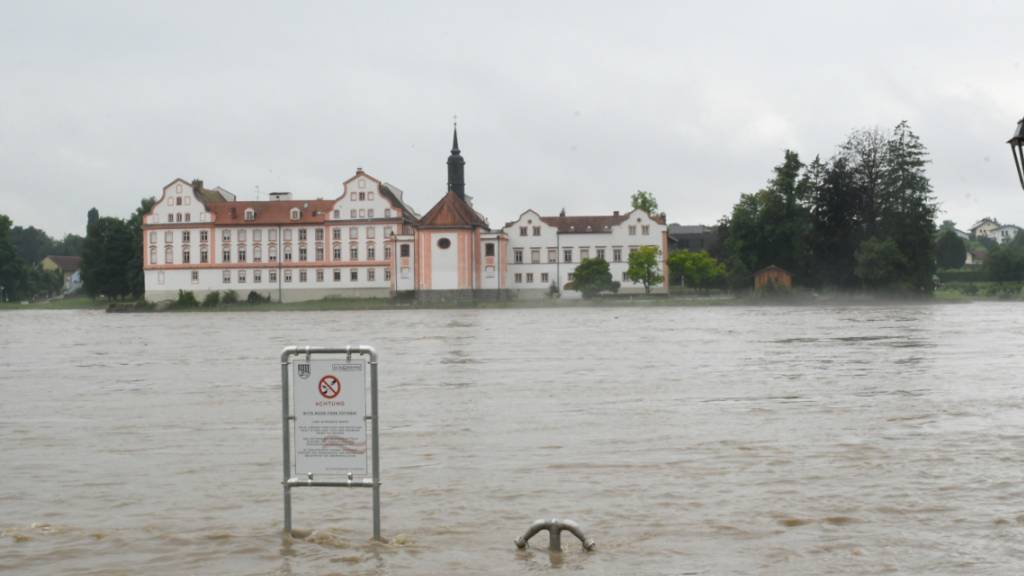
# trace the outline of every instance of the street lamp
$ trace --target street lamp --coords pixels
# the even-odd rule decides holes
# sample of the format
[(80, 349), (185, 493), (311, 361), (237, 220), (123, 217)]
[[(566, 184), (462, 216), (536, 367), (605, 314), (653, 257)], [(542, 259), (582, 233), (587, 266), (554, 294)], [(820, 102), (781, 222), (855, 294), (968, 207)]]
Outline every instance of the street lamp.
[(1014, 159), (1017, 172), (1022, 188), (1024, 188), (1024, 117), (1018, 123), (1014, 135), (1007, 143), (1010, 144)]

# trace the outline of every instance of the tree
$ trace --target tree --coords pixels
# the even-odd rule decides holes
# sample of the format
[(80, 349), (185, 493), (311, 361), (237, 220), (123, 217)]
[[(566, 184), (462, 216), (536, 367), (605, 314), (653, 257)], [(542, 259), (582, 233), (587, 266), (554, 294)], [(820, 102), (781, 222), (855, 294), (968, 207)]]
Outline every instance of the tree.
[(984, 265), (989, 278), (995, 281), (1017, 281), (1024, 280), (1024, 236), (1018, 235), (1015, 239), (1005, 245), (999, 245), (991, 251)]
[(658, 202), (652, 193), (643, 190), (639, 190), (631, 196), (631, 204), (632, 208), (642, 210), (648, 214), (651, 215), (655, 214), (658, 209)]
[(127, 274), (128, 289), (129, 293), (136, 297), (140, 297), (145, 293), (144, 265), (144, 241), (142, 228), (143, 218), (152, 208), (156, 201), (152, 196), (143, 199), (138, 207), (128, 221), (127, 225), (131, 235), (132, 249), (132, 255)]
[(572, 290), (580, 291), (584, 298), (590, 298), (602, 292), (617, 292), (620, 284), (613, 281), (608, 264), (603, 258), (589, 258), (583, 260), (578, 264), (573, 273), (573, 279), (569, 286)]
[(650, 294), (652, 286), (661, 282), (663, 278), (659, 272), (658, 253), (658, 248), (654, 246), (642, 246), (629, 254), (627, 276), (631, 281), (642, 283), (646, 294)]
[(877, 288), (887, 287), (895, 285), (904, 279), (902, 272), (906, 265), (906, 260), (893, 239), (881, 240), (877, 238), (871, 238), (862, 242), (855, 255), (856, 262), (855, 275), (867, 286)]
[(936, 244), (936, 258), (938, 267), (948, 269), (958, 269), (963, 267), (966, 261), (966, 246), (964, 240), (957, 235), (952, 229), (947, 229), (940, 234)]
[(132, 233), (125, 221), (111, 217), (101, 217), (88, 227), (86, 239), (83, 251), (82, 272), (85, 291), (92, 296), (102, 295), (111, 298), (119, 298), (131, 293), (130, 277), (132, 273), (133, 249)]
[(24, 228), (15, 225), (10, 231), (10, 239), (19, 257), (30, 266), (37, 264), (46, 256), (52, 253), (53, 240), (42, 230), (31, 226)]
[(18, 255), (10, 239), (12, 224), (11, 219), (5, 215), (0, 214), (0, 287), (2, 287), (2, 297), (4, 301), (15, 300), (22, 297), (27, 287), (27, 275), (24, 263)]
[(725, 278), (726, 272), (726, 266), (712, 257), (706, 251), (694, 252), (683, 250), (672, 252), (668, 259), (670, 278), (670, 283), (680, 285), (684, 284), (699, 290), (706, 290), (715, 285)]
[(54, 242), (51, 252), (52, 254), (72, 256), (81, 256), (84, 243), (84, 237), (76, 234), (66, 234), (63, 239)]

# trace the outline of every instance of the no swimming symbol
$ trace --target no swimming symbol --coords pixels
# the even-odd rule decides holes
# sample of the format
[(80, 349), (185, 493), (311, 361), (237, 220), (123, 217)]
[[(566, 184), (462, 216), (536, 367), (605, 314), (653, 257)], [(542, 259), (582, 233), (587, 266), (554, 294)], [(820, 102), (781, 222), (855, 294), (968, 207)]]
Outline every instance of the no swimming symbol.
[(321, 379), (318, 386), (319, 393), (326, 399), (332, 399), (338, 396), (341, 390), (341, 383), (339, 379), (332, 375), (328, 374)]

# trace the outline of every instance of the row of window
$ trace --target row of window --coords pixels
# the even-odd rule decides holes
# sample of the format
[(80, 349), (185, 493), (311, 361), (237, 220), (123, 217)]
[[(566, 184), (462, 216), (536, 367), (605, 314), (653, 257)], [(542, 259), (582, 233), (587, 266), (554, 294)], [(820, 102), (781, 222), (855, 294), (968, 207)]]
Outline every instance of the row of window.
[[(235, 230), (234, 238), (240, 243), (248, 240), (248, 231), (244, 229)], [(261, 229), (253, 229), (251, 236), (252, 242), (261, 242), (263, 235)], [(365, 226), (365, 238), (376, 238), (376, 226)], [(314, 228), (314, 241), (324, 241), (324, 228)], [(343, 235), (343, 228), (332, 228), (332, 239), (336, 241), (341, 240)], [(350, 227), (348, 236), (351, 240), (360, 238), (360, 229), (356, 227)], [(232, 229), (224, 229), (221, 234), (223, 242), (232, 242)], [(297, 235), (299, 241), (308, 241), (308, 229), (300, 228)], [(282, 231), (283, 240), (291, 241), (293, 237), (292, 229), (287, 228)], [(388, 225), (382, 228), (384, 238), (390, 237), (393, 232), (393, 226)], [(277, 229), (268, 229), (268, 241), (277, 241)], [(165, 242), (170, 243), (174, 241), (174, 231), (165, 231), (164, 236)], [(181, 232), (182, 236), (182, 243), (191, 242), (191, 232), (186, 230)], [(199, 242), (208, 242), (208, 231), (202, 229), (199, 233)], [(156, 231), (150, 231), (149, 240), (151, 244), (156, 244), (158, 236)]]
[[(251, 282), (256, 285), (263, 282), (264, 270), (223, 270), (222, 275), (222, 284), (231, 284), (234, 280), (239, 284), (244, 284), (249, 282), (251, 271)], [(310, 271), (305, 269), (296, 271), (287, 269), (282, 271), (281, 279), (283, 283), (293, 283), (296, 279), (298, 283), (305, 283), (310, 281)], [(378, 275), (378, 270), (374, 268), (368, 268), (363, 271), (366, 282), (376, 282)], [(314, 282), (324, 282), (327, 275), (325, 269), (314, 269), (312, 276)], [(351, 268), (348, 275), (351, 282), (360, 282), (361, 269)], [(268, 283), (278, 283), (278, 270), (266, 270)], [(332, 269), (332, 276), (334, 282), (341, 282), (343, 277), (342, 269)], [(383, 281), (391, 281), (391, 268), (383, 268)], [(199, 284), (199, 271), (192, 271), (191, 278), (193, 284)]]
[[(524, 237), (529, 235), (532, 230), (532, 236), (541, 236), (541, 226), (519, 226), (519, 236)], [(628, 225), (628, 234), (632, 236), (637, 235), (637, 225)], [(640, 226), (642, 235), (650, 235), (650, 226), (646, 224)]]
[[(519, 264), (526, 263), (525, 256), (525, 248), (513, 248), (513, 263)], [(573, 263), (575, 247), (562, 247), (562, 262)], [(529, 263), (534, 264), (542, 263), (541, 256), (541, 248), (530, 248)], [(558, 249), (550, 246), (547, 250), (547, 263), (558, 263)], [(612, 262), (621, 262), (623, 255), (623, 247), (612, 247)], [(607, 261), (607, 254), (606, 247), (600, 246), (595, 248), (594, 257)], [(591, 247), (579, 247), (579, 257), (580, 261), (591, 258)], [(635, 252), (636, 247), (629, 247), (629, 253)]]
[[(240, 246), (234, 251), (229, 247), (222, 249), (222, 263), (231, 263), (233, 255), (238, 263), (248, 262), (248, 253), (245, 247)], [(375, 261), (377, 256), (376, 246), (371, 243), (365, 247), (365, 261)], [(352, 244), (349, 248), (349, 261), (360, 261), (360, 250), (358, 244)], [(191, 247), (186, 245), (181, 247), (181, 263), (186, 264), (191, 263)], [(174, 264), (174, 250), (172, 246), (165, 246), (164, 259), (164, 264)], [(292, 246), (288, 245), (283, 248), (281, 259), (285, 262), (290, 262), (294, 260)], [(296, 261), (303, 262), (310, 261), (308, 248), (304, 247), (299, 247)], [(209, 250), (205, 247), (199, 247), (199, 263), (209, 263)], [(252, 254), (252, 262), (257, 263), (262, 262), (262, 250), (260, 246), (254, 246)], [(313, 255), (315, 261), (325, 261), (324, 247), (315, 247)], [(343, 261), (341, 246), (335, 246), (332, 251), (332, 261)], [(156, 264), (157, 246), (150, 246), (149, 260), (150, 264)], [(391, 260), (391, 245), (384, 245), (383, 260)], [(277, 252), (271, 248), (268, 252), (268, 262), (277, 262)], [(402, 255), (408, 257), (408, 245), (402, 245)]]
[[(514, 273), (514, 283), (519, 284), (530, 284), (534, 283), (535, 278), (539, 277), (539, 284), (547, 284), (549, 281), (549, 273), (540, 273), (538, 276), (533, 273)], [(627, 271), (622, 271), (622, 282), (630, 282)], [(574, 278), (574, 274), (570, 272), (567, 276), (567, 280), (571, 282)]]

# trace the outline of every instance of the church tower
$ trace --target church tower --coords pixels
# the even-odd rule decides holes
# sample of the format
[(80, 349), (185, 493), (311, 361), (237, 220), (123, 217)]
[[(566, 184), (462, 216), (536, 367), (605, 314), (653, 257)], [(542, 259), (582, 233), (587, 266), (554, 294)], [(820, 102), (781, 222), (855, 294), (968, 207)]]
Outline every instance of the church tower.
[(464, 169), (465, 161), (461, 155), (458, 144), (457, 133), (457, 125), (453, 132), (453, 143), (451, 153), (447, 161), (448, 171), (448, 191), (453, 192), (461, 199), (465, 200), (465, 190)]

